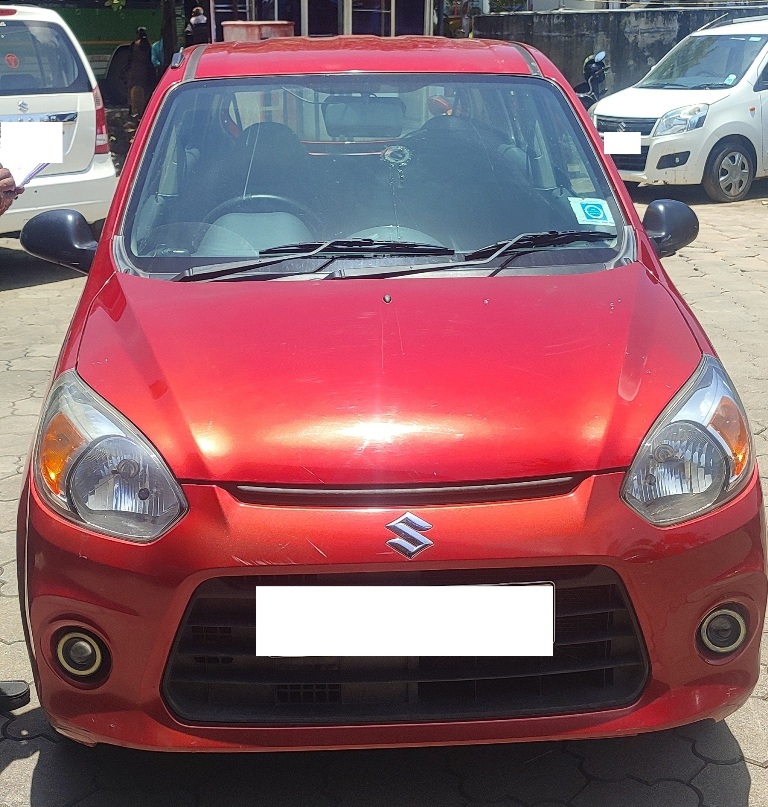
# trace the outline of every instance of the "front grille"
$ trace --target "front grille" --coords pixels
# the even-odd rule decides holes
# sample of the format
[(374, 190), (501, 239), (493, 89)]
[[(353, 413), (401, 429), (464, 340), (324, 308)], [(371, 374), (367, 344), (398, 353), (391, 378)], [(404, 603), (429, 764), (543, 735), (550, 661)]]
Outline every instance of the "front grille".
[[(163, 680), (163, 694), (170, 709), (184, 721), (222, 724), (289, 725), (477, 719), (571, 713), (619, 707), (633, 702), (639, 695), (647, 678), (648, 661), (634, 614), (618, 575), (603, 566), (378, 573), (231, 577), (208, 580), (195, 591), (181, 625)], [(255, 586), (260, 585), (439, 585), (521, 583), (540, 581), (555, 582), (555, 644), (553, 657), (352, 657), (258, 658), (255, 654)], [(490, 617), (503, 625), (503, 615), (495, 614)]]
[(640, 154), (611, 154), (617, 169), (639, 173), (645, 172), (646, 163), (649, 150), (647, 146), (642, 146)]
[(640, 134), (646, 136), (650, 134), (657, 120), (656, 118), (623, 118), (617, 117), (597, 116), (596, 121), (596, 127), (599, 132), (640, 132)]

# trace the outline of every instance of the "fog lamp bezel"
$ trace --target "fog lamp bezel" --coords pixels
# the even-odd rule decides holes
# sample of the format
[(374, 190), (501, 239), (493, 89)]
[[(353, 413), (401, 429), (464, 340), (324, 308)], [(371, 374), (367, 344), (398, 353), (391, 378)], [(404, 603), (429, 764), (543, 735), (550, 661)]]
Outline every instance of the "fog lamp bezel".
[[(735, 653), (745, 645), (748, 637), (748, 621), (742, 611), (732, 604), (726, 604), (711, 610), (700, 623), (698, 631), (698, 639), (707, 651), (720, 657)], [(718, 647), (707, 637), (707, 629), (714, 619), (724, 615), (728, 616), (736, 620), (740, 628), (737, 640), (726, 647)]]
[[(89, 683), (105, 678), (109, 671), (110, 665), (110, 654), (103, 641), (91, 631), (73, 626), (59, 631), (53, 642), (54, 656), (62, 672), (69, 678), (82, 683)], [(64, 652), (65, 645), (72, 640), (83, 640), (95, 648), (96, 660), (88, 669), (84, 670), (73, 666), (67, 659)]]

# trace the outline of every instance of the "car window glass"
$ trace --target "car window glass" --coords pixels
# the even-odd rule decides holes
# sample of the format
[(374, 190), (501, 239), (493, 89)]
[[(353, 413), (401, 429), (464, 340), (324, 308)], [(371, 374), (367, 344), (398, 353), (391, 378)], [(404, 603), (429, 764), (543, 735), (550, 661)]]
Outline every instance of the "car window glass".
[(761, 90), (765, 89), (768, 85), (768, 64), (767, 62), (761, 71), (756, 84), (756, 89)]
[(688, 37), (664, 57), (659, 63), (637, 86), (648, 88), (688, 88), (714, 84), (725, 87), (737, 84), (768, 41), (768, 37), (753, 35), (701, 35)]
[[(175, 273), (175, 264), (204, 264), (216, 259), (249, 257), (285, 245), (353, 238), (428, 243), (465, 253), (530, 232), (597, 228), (611, 234), (605, 245), (593, 249), (597, 269), (618, 250), (623, 221), (608, 181), (578, 120), (559, 89), (547, 80), (517, 77), (387, 76), (211, 80), (183, 85), (170, 94), (141, 165), (124, 224), (129, 254), (145, 272)], [(569, 248), (582, 267), (585, 261), (583, 244), (570, 244), (550, 253), (550, 263), (569, 264)]]
[(0, 95), (29, 94), (39, 94), (53, 92), (90, 92), (89, 79), (69, 38), (58, 25), (44, 22), (0, 20)]

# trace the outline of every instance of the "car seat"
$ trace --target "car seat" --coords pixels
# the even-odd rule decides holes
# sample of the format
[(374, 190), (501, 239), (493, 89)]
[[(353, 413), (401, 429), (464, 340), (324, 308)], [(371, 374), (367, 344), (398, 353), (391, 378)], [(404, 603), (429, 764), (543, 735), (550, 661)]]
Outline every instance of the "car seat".
[[(309, 155), (296, 134), (286, 125), (274, 122), (262, 122), (246, 127), (237, 141), (226, 172), (233, 179), (235, 187), (228, 201), (213, 208), (205, 220), (212, 225), (198, 248), (198, 254), (239, 255), (257, 253), (266, 248), (315, 239), (316, 225), (316, 187), (312, 178)], [(251, 252), (243, 250), (245, 244), (250, 245)]]

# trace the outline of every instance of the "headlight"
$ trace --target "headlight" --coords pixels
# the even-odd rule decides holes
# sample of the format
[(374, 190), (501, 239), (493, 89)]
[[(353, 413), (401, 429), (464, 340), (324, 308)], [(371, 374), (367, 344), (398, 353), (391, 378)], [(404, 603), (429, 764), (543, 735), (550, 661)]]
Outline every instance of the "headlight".
[(100, 532), (141, 543), (154, 541), (186, 512), (187, 506), (183, 493), (162, 458), (136, 428), (85, 384), (72, 370), (63, 374), (53, 385), (44, 410), (33, 456), (36, 486), (49, 504), (64, 517)]
[(698, 516), (721, 505), (736, 495), (750, 477), (754, 460), (754, 453), (746, 414), (729, 378), (718, 361), (706, 355), (692, 379), (673, 400), (648, 433), (629, 470), (622, 487), (621, 498), (646, 520), (656, 525), (671, 525)]
[(657, 123), (653, 136), (658, 136), (686, 132), (702, 127), (709, 108), (709, 104), (695, 104), (670, 111), (663, 115)]

